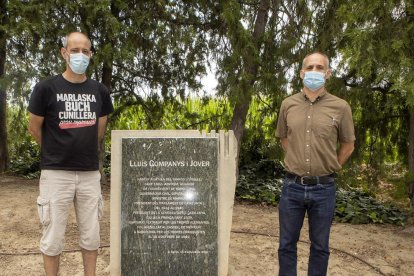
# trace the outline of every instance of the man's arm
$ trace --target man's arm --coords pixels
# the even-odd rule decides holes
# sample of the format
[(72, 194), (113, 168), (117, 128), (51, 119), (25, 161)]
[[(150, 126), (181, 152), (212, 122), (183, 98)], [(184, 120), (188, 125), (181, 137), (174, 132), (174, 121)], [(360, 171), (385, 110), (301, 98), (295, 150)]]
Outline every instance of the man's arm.
[(98, 128), (98, 145), (101, 145), (102, 142), (104, 137), (106, 128), (107, 120), (107, 116), (102, 116), (104, 117), (99, 117)]
[(288, 138), (281, 138), (281, 139), (280, 141), (283, 149), (286, 153), (288, 146)]
[(44, 121), (44, 117), (35, 115), (31, 113), (29, 113), (29, 121), (28, 130), (31, 135), (35, 140), (39, 146), (41, 146), (42, 128), (43, 123)]
[(340, 146), (338, 153), (338, 161), (341, 166), (345, 164), (345, 163), (348, 159), (352, 153), (354, 149), (354, 142), (349, 142), (345, 143), (341, 143)]

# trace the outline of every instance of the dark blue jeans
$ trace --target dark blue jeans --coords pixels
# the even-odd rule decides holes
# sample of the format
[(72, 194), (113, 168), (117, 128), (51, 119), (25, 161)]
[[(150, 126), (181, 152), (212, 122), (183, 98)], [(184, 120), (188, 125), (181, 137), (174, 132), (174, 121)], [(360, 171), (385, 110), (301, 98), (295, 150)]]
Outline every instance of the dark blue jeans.
[(293, 276), (297, 275), (297, 244), (304, 219), (306, 211), (308, 215), (309, 229), (309, 237), (311, 242), (308, 269), (308, 276), (319, 276), (326, 275), (327, 271), (329, 256), (329, 235), (335, 207), (335, 185), (333, 177), (331, 183), (318, 184), (309, 186), (298, 184), (291, 179), (285, 178), (281, 197), (279, 205), (280, 242), (278, 251), (279, 263), (279, 276)]

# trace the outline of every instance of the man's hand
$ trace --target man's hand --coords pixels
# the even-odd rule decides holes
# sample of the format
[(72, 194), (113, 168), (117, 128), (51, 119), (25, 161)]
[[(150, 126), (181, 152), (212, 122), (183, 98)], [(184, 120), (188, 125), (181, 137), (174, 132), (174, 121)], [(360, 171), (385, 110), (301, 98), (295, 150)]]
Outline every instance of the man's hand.
[(29, 121), (28, 130), (31, 135), (35, 140), (39, 146), (41, 146), (42, 128), (43, 123), (44, 121), (44, 117), (35, 115), (31, 113), (29, 113)]

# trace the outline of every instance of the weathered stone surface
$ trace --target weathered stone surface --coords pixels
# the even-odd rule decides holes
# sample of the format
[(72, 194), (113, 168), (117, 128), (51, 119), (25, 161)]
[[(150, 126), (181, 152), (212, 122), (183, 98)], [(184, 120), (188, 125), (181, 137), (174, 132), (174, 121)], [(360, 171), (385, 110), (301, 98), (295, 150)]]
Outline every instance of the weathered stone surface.
[(218, 275), (218, 247), (217, 243), (218, 229), (218, 194), (218, 139), (214, 137), (209, 138), (122, 138), (122, 178), (121, 201), (121, 275)]

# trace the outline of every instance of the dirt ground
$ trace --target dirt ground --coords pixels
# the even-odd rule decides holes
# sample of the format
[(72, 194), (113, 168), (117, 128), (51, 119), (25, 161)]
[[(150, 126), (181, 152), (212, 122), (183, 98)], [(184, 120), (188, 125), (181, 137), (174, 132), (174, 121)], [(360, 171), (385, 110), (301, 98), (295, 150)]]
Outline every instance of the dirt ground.
[[(328, 275), (414, 275), (414, 226), (399, 227), (387, 225), (355, 225), (335, 223), (332, 228), (331, 237), (331, 255)], [(36, 199), (38, 192), (38, 181), (2, 175), (0, 179), (0, 275), (25, 275), (30, 276), (43, 275), (42, 259), (38, 251), (38, 246), (41, 230), (36, 208)], [(229, 275), (277, 275), (278, 269), (277, 252), (278, 236), (278, 215), (277, 208), (255, 205), (236, 203), (234, 207), (229, 260)], [(77, 243), (77, 232), (75, 220), (72, 213), (67, 229), (65, 251), (61, 257), (61, 275), (73, 276), (83, 275), (82, 270), (81, 257)], [(102, 247), (99, 251), (97, 275), (109, 275), (109, 190), (107, 187), (104, 191), (105, 205), (105, 217), (101, 225), (102, 229)], [(307, 224), (302, 231), (301, 240), (298, 244), (299, 257), (298, 264), (299, 275), (306, 275), (309, 247), (307, 235)]]

